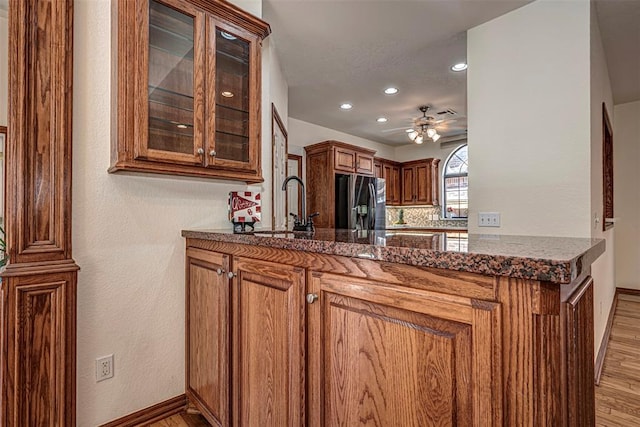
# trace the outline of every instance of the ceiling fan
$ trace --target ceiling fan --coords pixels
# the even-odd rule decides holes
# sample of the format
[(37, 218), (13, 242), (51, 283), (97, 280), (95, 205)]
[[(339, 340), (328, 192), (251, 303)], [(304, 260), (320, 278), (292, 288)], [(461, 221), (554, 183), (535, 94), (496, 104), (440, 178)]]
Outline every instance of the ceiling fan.
[(407, 135), (411, 140), (417, 144), (422, 144), (425, 138), (431, 138), (433, 142), (437, 142), (441, 136), (437, 131), (436, 126), (452, 120), (438, 119), (432, 116), (427, 116), (427, 113), (431, 107), (424, 105), (418, 108), (422, 113), (423, 115), (413, 120), (413, 128), (407, 130)]
[(448, 109), (428, 115), (429, 110), (433, 108), (428, 105), (423, 105), (417, 109), (422, 112), (422, 116), (410, 120), (411, 124), (411, 128), (404, 127), (388, 129), (381, 131), (384, 133), (404, 130), (411, 141), (421, 145), (426, 138), (430, 138), (434, 142), (438, 141), (443, 132), (446, 134), (451, 131), (448, 124), (458, 120), (452, 116), (458, 116), (455, 111)]

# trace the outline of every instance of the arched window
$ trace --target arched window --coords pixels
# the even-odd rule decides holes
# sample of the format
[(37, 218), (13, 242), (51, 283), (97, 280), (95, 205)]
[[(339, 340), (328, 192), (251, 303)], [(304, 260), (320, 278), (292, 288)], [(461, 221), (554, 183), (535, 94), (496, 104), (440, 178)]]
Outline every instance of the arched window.
[(443, 179), (444, 190), (443, 207), (446, 218), (468, 218), (468, 155), (467, 146), (466, 144), (454, 150), (447, 160), (444, 166)]

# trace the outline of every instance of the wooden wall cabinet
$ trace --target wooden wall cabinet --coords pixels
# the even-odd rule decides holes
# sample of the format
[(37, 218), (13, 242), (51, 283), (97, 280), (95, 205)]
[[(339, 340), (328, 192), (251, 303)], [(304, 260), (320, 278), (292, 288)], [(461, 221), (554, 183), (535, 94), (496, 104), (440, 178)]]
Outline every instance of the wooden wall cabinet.
[(401, 204), (402, 188), (401, 172), (402, 164), (400, 163), (380, 158), (375, 158), (374, 171), (374, 176), (385, 179), (386, 197), (386, 206), (396, 206)]
[(427, 159), (402, 163), (402, 192), (401, 205), (439, 205), (439, 165), (440, 159), (431, 158)]
[[(333, 148), (334, 156), (334, 166), (335, 171), (347, 173), (353, 173), (369, 175), (374, 175), (374, 159), (373, 155), (375, 152), (335, 141), (330, 144)], [(315, 144), (314, 147), (319, 144)]]
[(133, 171), (220, 178), (253, 182), (262, 182), (260, 129), (261, 119), (261, 41), (271, 32), (268, 24), (225, 1), (173, 0), (119, 0), (113, 2), (115, 20), (113, 31), (117, 42), (114, 46), (115, 81), (114, 88), (112, 158), (110, 172)]
[[(231, 263), (231, 359), (232, 420), (220, 425), (309, 426), (360, 425), (363, 419), (374, 425), (450, 425), (469, 426), (536, 425), (581, 427), (594, 424), (592, 281), (588, 269), (570, 284), (562, 285), (537, 281), (499, 277), (240, 244), (194, 239), (187, 239), (187, 251), (210, 252), (214, 260), (203, 274), (215, 287), (220, 285), (211, 267), (224, 265), (225, 256)], [(189, 317), (205, 320), (208, 313)], [(203, 302), (200, 307), (215, 306)]]
[(186, 393), (189, 400), (213, 426), (245, 425), (299, 426), (303, 424), (304, 365), (305, 327), (304, 323), (305, 269), (195, 248), (187, 248), (186, 305)]
[(366, 149), (337, 141), (326, 141), (305, 147), (306, 157), (306, 185), (307, 213), (320, 212), (319, 216), (314, 219), (315, 226), (319, 228), (335, 228), (335, 174), (343, 174), (354, 173), (368, 175), (374, 175), (374, 157), (375, 151)]

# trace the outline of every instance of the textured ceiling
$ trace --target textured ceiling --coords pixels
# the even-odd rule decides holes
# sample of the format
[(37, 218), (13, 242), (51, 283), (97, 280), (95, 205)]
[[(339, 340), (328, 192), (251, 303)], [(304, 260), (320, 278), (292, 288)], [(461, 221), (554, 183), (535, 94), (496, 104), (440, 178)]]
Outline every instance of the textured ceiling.
[[(420, 116), (419, 105), (430, 104), (435, 112), (451, 108), (459, 114), (438, 130), (445, 137), (464, 133), (466, 129), (466, 72), (454, 73), (448, 68), (453, 64), (466, 61), (466, 30), (526, 4), (531, 0), (450, 0), (444, 1), (422, 0), (263, 0), (263, 18), (271, 24), (276, 47), (289, 85), (289, 112), (291, 117), (376, 141), (394, 145), (410, 143), (404, 130), (411, 126), (413, 118)], [(397, 86), (401, 92), (390, 97), (382, 92), (386, 86)], [(355, 107), (348, 112), (338, 108), (342, 102), (351, 102)], [(375, 121), (380, 116), (388, 117), (388, 122), (381, 124)]]
[(640, 0), (597, 0), (596, 5), (598, 19), (610, 77), (614, 101), (615, 105), (640, 100)]
[[(449, 66), (466, 58), (466, 30), (522, 6), (532, 0), (263, 0), (263, 17), (271, 24), (276, 47), (289, 87), (289, 112), (291, 117), (383, 143), (397, 145), (410, 143), (404, 131), (420, 113), (417, 109), (421, 104), (431, 104), (437, 112), (450, 107), (458, 113), (457, 119), (439, 132), (445, 136), (464, 133), (466, 126), (466, 72), (452, 73)], [(595, 0), (615, 104), (640, 100), (640, 0)], [(397, 86), (401, 91), (395, 96), (385, 96), (382, 91), (389, 85)], [(355, 108), (344, 112), (338, 108), (342, 102), (352, 102)], [(376, 117), (385, 116), (390, 120), (383, 124), (376, 123)]]

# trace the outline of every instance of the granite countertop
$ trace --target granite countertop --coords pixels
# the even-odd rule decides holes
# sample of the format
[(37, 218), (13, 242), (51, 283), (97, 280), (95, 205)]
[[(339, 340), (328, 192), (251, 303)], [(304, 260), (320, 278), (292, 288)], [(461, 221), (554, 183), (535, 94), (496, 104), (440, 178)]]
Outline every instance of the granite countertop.
[(600, 239), (470, 234), (463, 232), (431, 232), (414, 230), (349, 230), (317, 229), (313, 235), (281, 231), (263, 231), (235, 234), (228, 230), (183, 230), (182, 237), (261, 246), (359, 258), (427, 267), (561, 283), (569, 283), (605, 251), (605, 241)]
[(403, 229), (412, 230), (441, 230), (446, 231), (450, 230), (455, 231), (467, 231), (468, 227), (466, 226), (424, 226), (401, 224), (393, 224), (386, 227), (388, 231), (389, 230)]

